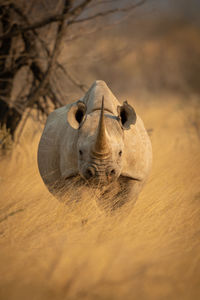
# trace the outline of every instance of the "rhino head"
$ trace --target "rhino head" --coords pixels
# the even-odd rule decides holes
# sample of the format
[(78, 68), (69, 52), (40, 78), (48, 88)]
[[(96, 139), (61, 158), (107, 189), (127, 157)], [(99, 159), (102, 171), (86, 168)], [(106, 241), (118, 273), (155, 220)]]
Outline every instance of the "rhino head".
[(115, 206), (116, 201), (125, 203), (127, 199), (131, 200), (136, 199), (148, 177), (151, 168), (152, 158), (152, 152), (151, 143), (141, 118), (137, 115), (131, 105), (125, 102), (122, 105), (113, 94), (104, 81), (95, 81), (91, 87), (82, 99), (57, 109), (49, 115), (39, 143), (38, 152), (38, 167), (43, 180), (50, 192), (59, 198), (66, 194), (74, 196), (80, 196), (85, 185), (99, 190), (101, 194), (101, 198)]
[(104, 96), (102, 96), (101, 107), (94, 109), (87, 114), (87, 104), (83, 101), (79, 101), (69, 109), (67, 118), (70, 126), (78, 132), (77, 136), (77, 158), (79, 175), (85, 180), (92, 185), (107, 185), (117, 180), (121, 173), (124, 148), (124, 131), (130, 129), (130, 125), (136, 123), (136, 114), (133, 108), (125, 101), (122, 106), (118, 105), (117, 108), (118, 115), (113, 114), (109, 110), (104, 108)]

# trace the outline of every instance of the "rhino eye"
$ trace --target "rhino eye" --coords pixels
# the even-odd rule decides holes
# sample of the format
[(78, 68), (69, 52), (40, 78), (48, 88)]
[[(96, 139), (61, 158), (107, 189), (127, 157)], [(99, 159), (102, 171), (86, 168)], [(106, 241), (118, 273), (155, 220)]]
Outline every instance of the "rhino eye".
[(82, 150), (79, 150), (79, 154), (82, 155), (83, 154)]
[(119, 156), (123, 155), (122, 154), (122, 150), (119, 151)]

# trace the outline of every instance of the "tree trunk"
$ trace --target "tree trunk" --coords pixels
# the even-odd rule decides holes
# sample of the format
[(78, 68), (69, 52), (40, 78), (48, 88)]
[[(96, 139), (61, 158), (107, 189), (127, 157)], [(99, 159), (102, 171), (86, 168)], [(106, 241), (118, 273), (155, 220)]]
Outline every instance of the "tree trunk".
[[(10, 107), (10, 102), (13, 85), (13, 80), (15, 75), (14, 71), (10, 65), (10, 61), (13, 59), (10, 56), (10, 52), (12, 43), (12, 39), (11, 35), (3, 39), (2, 40), (0, 46), (0, 125), (1, 127), (5, 126), (7, 130), (9, 130), (12, 137), (14, 139), (14, 134), (17, 127), (23, 115), (17, 111), (14, 107)], [(14, 25), (12, 24), (13, 20), (11, 20), (10, 9), (9, 4), (8, 6), (0, 5), (0, 11), (1, 33), (2, 35), (8, 32), (12, 31)]]

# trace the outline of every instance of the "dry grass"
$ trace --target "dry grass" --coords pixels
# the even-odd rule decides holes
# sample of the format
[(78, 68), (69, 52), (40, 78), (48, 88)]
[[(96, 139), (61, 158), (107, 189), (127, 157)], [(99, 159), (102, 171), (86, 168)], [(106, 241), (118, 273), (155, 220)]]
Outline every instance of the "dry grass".
[(186, 104), (172, 96), (160, 102), (150, 102), (147, 107), (139, 103), (136, 107), (148, 127), (153, 127), (152, 139), (154, 155), (154, 163), (152, 173), (148, 183), (141, 194), (133, 210), (127, 216), (122, 209), (114, 216), (109, 217), (97, 207), (91, 196), (86, 195), (84, 201), (67, 206), (59, 202), (50, 195), (43, 184), (38, 172), (36, 162), (36, 150), (41, 130), (36, 123), (29, 122), (24, 133), (23, 139), (11, 156), (4, 158), (0, 165), (0, 199), (1, 205), (0, 214), (0, 237), (1, 241), (0, 250), (0, 300), (47, 299), (163, 299), (198, 299), (200, 295), (199, 279), (200, 273), (200, 250), (199, 243), (200, 221), (200, 184), (200, 154), (199, 150), (200, 141), (197, 129), (194, 125), (197, 109), (192, 100)]
[(5, 126), (1, 127), (0, 128), (0, 155), (5, 155), (9, 153), (12, 149), (13, 142), (9, 131), (5, 128)]

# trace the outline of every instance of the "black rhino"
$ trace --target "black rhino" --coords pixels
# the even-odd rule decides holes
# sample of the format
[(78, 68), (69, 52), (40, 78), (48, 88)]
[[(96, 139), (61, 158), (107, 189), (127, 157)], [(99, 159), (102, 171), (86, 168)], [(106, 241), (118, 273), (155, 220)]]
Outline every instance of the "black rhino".
[(92, 190), (97, 188), (100, 192), (99, 202), (104, 202), (109, 207), (113, 209), (122, 205), (130, 200), (134, 203), (145, 182), (149, 174), (152, 162), (152, 152), (151, 143), (142, 121), (135, 112), (132, 106), (125, 102), (121, 105), (104, 81), (97, 80), (91, 87), (83, 98), (73, 103), (57, 109), (49, 115), (39, 144), (38, 153), (38, 164), (40, 173), (43, 180), (50, 192), (61, 197), (65, 194), (66, 189), (70, 189), (70, 193), (78, 193), (79, 198), (82, 191), (77, 188), (83, 187)]

